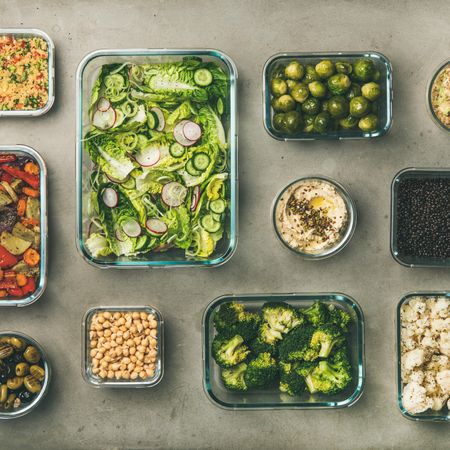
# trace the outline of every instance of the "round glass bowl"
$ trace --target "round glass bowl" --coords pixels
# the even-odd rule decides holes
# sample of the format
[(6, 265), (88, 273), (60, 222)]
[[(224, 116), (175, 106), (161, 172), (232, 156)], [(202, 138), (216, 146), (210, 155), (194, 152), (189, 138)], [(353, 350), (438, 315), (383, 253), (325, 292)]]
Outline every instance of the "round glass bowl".
[(443, 124), (436, 114), (433, 108), (432, 101), (432, 90), (435, 82), (439, 76), (445, 68), (450, 67), (450, 59), (447, 59), (439, 65), (439, 66), (433, 73), (433, 75), (428, 85), (427, 90), (427, 97), (426, 101), (428, 110), (434, 122), (438, 127), (447, 132), (450, 132), (450, 126), (448, 127)]
[[(321, 176), (305, 176), (292, 182), (280, 191), (273, 202), (271, 218), (276, 235), (284, 247), (305, 259), (316, 260), (327, 258), (337, 254), (349, 243), (355, 231), (357, 219), (356, 205), (345, 188), (339, 183), (327, 177)], [(277, 213), (279, 205), (283, 195), (292, 187), (302, 182), (318, 182), (330, 185), (341, 197), (345, 204), (347, 212), (347, 222), (342, 231), (340, 238), (332, 245), (317, 252), (305, 252), (288, 244), (282, 236), (277, 223)]]
[(51, 377), (51, 370), (47, 355), (41, 345), (37, 341), (22, 333), (13, 331), (7, 331), (3, 332), (0, 332), (0, 339), (6, 337), (16, 337), (25, 341), (27, 345), (36, 347), (41, 356), (40, 360), (45, 371), (45, 377), (41, 384), (41, 390), (29, 404), (23, 404), (16, 408), (12, 407), (11, 409), (6, 410), (0, 407), (0, 420), (11, 419), (15, 419), (26, 415), (33, 411), (41, 402), (44, 398), (49, 388)]

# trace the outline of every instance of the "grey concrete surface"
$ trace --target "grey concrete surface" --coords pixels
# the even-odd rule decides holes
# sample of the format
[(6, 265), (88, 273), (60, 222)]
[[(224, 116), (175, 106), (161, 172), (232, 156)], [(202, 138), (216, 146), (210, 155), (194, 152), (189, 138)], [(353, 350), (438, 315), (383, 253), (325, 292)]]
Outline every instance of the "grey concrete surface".
[[(425, 1), (226, 1), (42, 1), (0, 0), (0, 26), (39, 27), (55, 40), (57, 59), (56, 103), (49, 114), (39, 119), (0, 119), (0, 143), (26, 143), (41, 152), (49, 167), (50, 215), (50, 271), (47, 291), (38, 303), (29, 308), (0, 310), (0, 329), (17, 329), (36, 337), (47, 349), (54, 367), (54, 377), (47, 399), (36, 412), (20, 420), (0, 423), (0, 449), (113, 449), (117, 448), (210, 449), (296, 448), (313, 449), (448, 449), (449, 429), (445, 424), (413, 423), (402, 418), (396, 405), (394, 335), (394, 309), (401, 295), (411, 290), (449, 289), (449, 272), (444, 270), (407, 269), (394, 262), (389, 251), (390, 182), (397, 171), (408, 166), (449, 166), (449, 138), (432, 123), (425, 106), (425, 88), (432, 70), (450, 54), (450, 4), (447, 0)], [(116, 47), (213, 47), (227, 52), (235, 61), (239, 70), (240, 235), (237, 253), (226, 266), (211, 270), (98, 271), (84, 263), (75, 249), (75, 70), (83, 55), (95, 49)], [(297, 291), (343, 291), (361, 303), (367, 321), (366, 340), (367, 384), (363, 398), (351, 409), (335, 411), (230, 412), (219, 409), (208, 401), (202, 390), (201, 315), (207, 303), (223, 293), (288, 292)], [(282, 51), (324, 51), (328, 50), (378, 50), (390, 57), (394, 67), (394, 123), (390, 135), (374, 141), (293, 143), (285, 144), (272, 140), (262, 128), (262, 66), (272, 54)], [(152, 304), (161, 310), (166, 319), (166, 374), (159, 387), (149, 390), (96, 390), (85, 384), (81, 376), (81, 318), (89, 306), (118, 304)], [(269, 219), (270, 204), (277, 191), (293, 178), (310, 173), (328, 175), (347, 185), (357, 203), (360, 220), (353, 240), (344, 252), (332, 259), (316, 262), (302, 261), (280, 247), (273, 234)]]

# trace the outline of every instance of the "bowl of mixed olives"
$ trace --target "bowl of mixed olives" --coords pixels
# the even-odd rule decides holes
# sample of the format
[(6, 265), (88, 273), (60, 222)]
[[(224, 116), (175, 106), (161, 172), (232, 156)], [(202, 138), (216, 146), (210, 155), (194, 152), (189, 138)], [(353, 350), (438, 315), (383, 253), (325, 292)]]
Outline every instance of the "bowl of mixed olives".
[(10, 419), (17, 418), (29, 413), (38, 405), (45, 395), (49, 385), (51, 373), (49, 364), (42, 347), (33, 339), (21, 333), (15, 332), (1, 332), (0, 337), (0, 419)]
[(378, 52), (365, 53), (295, 54), (278, 54), (269, 59), (264, 68), (264, 83), (265, 93), (264, 120), (265, 128), (272, 137), (283, 140), (370, 138), (387, 134), (392, 122), (392, 69), (389, 60)]

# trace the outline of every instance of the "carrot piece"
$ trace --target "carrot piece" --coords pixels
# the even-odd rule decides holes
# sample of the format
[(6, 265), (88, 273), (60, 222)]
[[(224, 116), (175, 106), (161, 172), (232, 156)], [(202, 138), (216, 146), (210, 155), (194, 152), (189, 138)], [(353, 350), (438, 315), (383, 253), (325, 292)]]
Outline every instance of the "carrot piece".
[(40, 171), (39, 172), (39, 167), (35, 164), (31, 162), (27, 162), (24, 167), (24, 171), (30, 174), (34, 175), (38, 175)]
[(31, 197), (36, 198), (40, 196), (39, 191), (28, 187), (23, 187), (22, 192), (22, 193)]
[(2, 271), (0, 268), (0, 281), (3, 279), (4, 275), (3, 269)]
[(5, 290), (0, 290), (0, 298), (3, 298), (7, 296), (7, 291)]
[(17, 283), (19, 287), (22, 287), (26, 285), (27, 283), (27, 278), (24, 274), (20, 273), (18, 273), (16, 277)]
[(21, 217), (23, 217), (25, 215), (26, 209), (26, 200), (22, 198), (18, 201), (17, 210), (17, 214)]
[(35, 250), (31, 248), (28, 248), (24, 253), (23, 258), (26, 264), (30, 266), (35, 266), (39, 263), (40, 259), (40, 257), (39, 253)]
[(22, 219), (22, 224), (25, 226), (38, 226), (39, 224), (39, 220), (31, 218), (26, 218)]

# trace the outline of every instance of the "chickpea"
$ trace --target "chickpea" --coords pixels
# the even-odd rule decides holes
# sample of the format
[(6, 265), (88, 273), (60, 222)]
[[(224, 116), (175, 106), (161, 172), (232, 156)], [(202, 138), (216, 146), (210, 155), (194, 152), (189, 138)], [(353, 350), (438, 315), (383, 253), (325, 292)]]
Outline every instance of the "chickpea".
[(150, 369), (147, 369), (145, 373), (146, 373), (147, 377), (152, 378), (154, 375), (154, 370)]
[(130, 372), (132, 372), (136, 366), (134, 363), (130, 362), (127, 367)]
[(107, 374), (107, 378), (110, 379), (114, 378), (114, 372), (111, 370), (109, 370)]
[(97, 322), (101, 324), (103, 324), (104, 323), (106, 319), (103, 317), (105, 316), (99, 315), (98, 319), (97, 317)]
[(102, 379), (103, 377), (103, 379), (107, 377), (107, 372), (104, 370), (100, 370), (99, 375)]
[(113, 316), (116, 320), (121, 318), (121, 313), (119, 312), (115, 312)]
[(130, 373), (128, 371), (124, 370), (123, 372), (122, 370), (122, 378), (125, 380), (129, 380), (130, 378)]
[(153, 329), (151, 329), (150, 334), (151, 337), (156, 338), (158, 333), (157, 329), (155, 328)]
[(100, 368), (98, 367), (94, 367), (92, 370), (92, 372), (94, 375), (98, 375), (100, 372)]
[(107, 337), (111, 337), (111, 333), (112, 334), (110, 330), (108, 329), (107, 328), (104, 332), (104, 336)]
[(111, 313), (107, 311), (103, 312), (103, 317), (106, 319), (110, 319), (111, 317)]
[(144, 332), (146, 336), (149, 336), (151, 331), (150, 328), (146, 328)]
[(132, 372), (130, 376), (130, 377), (132, 380), (136, 380), (138, 377), (138, 373), (134, 372)]
[(150, 327), (153, 328), (157, 328), (157, 321), (155, 320), (151, 320), (150, 323)]
[(133, 312), (132, 314), (132, 318), (134, 319), (138, 319), (140, 318), (140, 314), (137, 312)]
[(145, 312), (141, 312), (140, 315), (139, 314), (141, 320), (145, 320), (147, 318), (147, 314)]
[(150, 347), (154, 348), (155, 347), (157, 346), (157, 342), (156, 339), (152, 338), (151, 337), (149, 344), (150, 342)]

